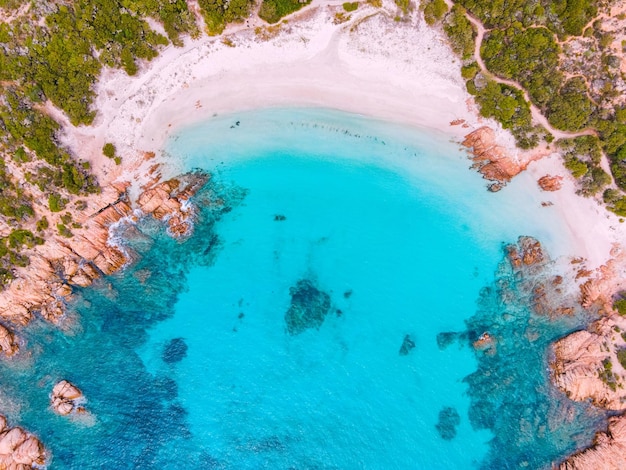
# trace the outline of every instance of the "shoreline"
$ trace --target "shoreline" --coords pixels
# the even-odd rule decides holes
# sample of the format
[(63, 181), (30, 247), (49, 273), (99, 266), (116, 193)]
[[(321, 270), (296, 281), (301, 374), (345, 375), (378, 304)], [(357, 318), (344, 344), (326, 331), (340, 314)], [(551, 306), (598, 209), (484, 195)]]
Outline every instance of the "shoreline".
[[(353, 19), (343, 24), (333, 25), (333, 13), (343, 11), (341, 5), (312, 5), (293, 15), (275, 36), (262, 40), (252, 27), (236, 27), (219, 37), (187, 38), (183, 48), (169, 46), (133, 78), (120, 71), (105, 70), (97, 87), (95, 105), (99, 113), (93, 126), (75, 128), (51, 105), (47, 110), (65, 126), (62, 142), (89, 161), (103, 188), (128, 182), (129, 206), (110, 220), (103, 216), (100, 231), (126, 216), (147, 191), (159, 192), (167, 181), (180, 173), (176, 163), (163, 153), (165, 142), (180, 129), (216, 115), (270, 107), (305, 107), (328, 108), (442, 133), (460, 143), (467, 134), (485, 126), (495, 129), (495, 140), (527, 174), (520, 180), (529, 185), (545, 175), (563, 176), (563, 188), (544, 197), (561, 213), (573, 242), (571, 257), (581, 257), (586, 260), (567, 269), (590, 272), (578, 278), (573, 288), (580, 288), (588, 280), (596, 279), (603, 284), (600, 300), (605, 304), (616, 289), (626, 286), (616, 275), (606, 278), (601, 267), (617, 254), (615, 247), (623, 230), (617, 218), (593, 200), (576, 195), (574, 179), (564, 167), (559, 156), (552, 154), (539, 160), (515, 147), (512, 137), (494, 121), (480, 118), (465, 89), (455, 57), (438, 31), (427, 26), (419, 14), (412, 14), (410, 23), (395, 22), (392, 15), (396, 5), (390, 2), (381, 10), (365, 5), (353, 14)], [(119, 167), (101, 153), (105, 142), (113, 142), (123, 159)], [(175, 190), (166, 188), (153, 209), (158, 209)], [(110, 206), (120, 193), (99, 197)], [(41, 262), (34, 262), (30, 269), (36, 271)], [(223, 43), (223, 38), (228, 38), (235, 47)], [(561, 262), (569, 266), (570, 258)]]
[[(524, 152), (516, 148), (512, 137), (494, 121), (480, 117), (465, 89), (454, 55), (440, 32), (426, 25), (420, 15), (412, 14), (410, 22), (396, 22), (391, 15), (392, 4), (384, 4), (382, 11), (364, 4), (346, 24), (334, 25), (331, 18), (342, 6), (312, 6), (291, 16), (274, 37), (264, 40), (251, 28), (238, 27), (234, 33), (224, 32), (234, 47), (207, 36), (188, 41), (183, 48), (168, 47), (135, 77), (129, 77), (120, 71), (106, 71), (97, 87), (96, 107), (99, 113), (93, 126), (76, 128), (67, 124), (64, 142), (72, 149), (92, 156), (94, 169), (100, 169), (98, 176), (103, 185), (116, 181), (131, 180), (130, 194), (136, 198), (139, 193), (138, 186), (145, 185), (147, 167), (140, 160), (145, 152), (154, 152), (164, 179), (179, 173), (176, 163), (163, 154), (164, 142), (180, 129), (216, 115), (262, 108), (287, 107), (312, 107), (333, 109), (427, 130), (432, 129), (460, 142), (471, 132), (486, 126), (494, 129), (495, 143), (507, 153), (517, 171), (527, 171), (536, 180), (547, 174), (563, 177), (563, 189), (545, 196), (563, 215), (573, 240), (578, 240), (571, 255), (586, 258), (587, 269), (595, 270), (608, 261), (614, 244), (619, 241), (618, 217), (611, 214), (593, 200), (575, 195), (574, 180), (557, 157), (544, 157), (554, 152), (541, 148), (539, 158), (532, 152)], [(99, 151), (105, 142), (113, 142), (124, 162), (118, 168)], [(401, 47), (408, 43), (414, 44), (408, 52)], [(581, 234), (580, 227), (594, 227)]]

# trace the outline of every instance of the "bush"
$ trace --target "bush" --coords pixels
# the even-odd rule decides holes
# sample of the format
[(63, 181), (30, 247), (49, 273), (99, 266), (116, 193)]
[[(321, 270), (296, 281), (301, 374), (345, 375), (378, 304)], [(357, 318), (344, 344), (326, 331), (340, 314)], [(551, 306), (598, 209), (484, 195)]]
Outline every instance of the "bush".
[(60, 223), (58, 224), (57, 225), (58, 233), (62, 236), (67, 238), (71, 238), (73, 237), (73, 233), (64, 224)]
[(622, 316), (626, 316), (626, 298), (620, 298), (613, 303), (613, 308)]
[(589, 169), (586, 163), (582, 162), (577, 158), (573, 157), (565, 161), (565, 166), (572, 174), (576, 178), (580, 178), (588, 173)]
[(44, 216), (37, 222), (36, 226), (36, 230), (40, 232), (45, 230), (49, 227), (49, 223), (46, 217)]
[(109, 158), (114, 158), (116, 153), (116, 149), (114, 145), (111, 143), (106, 143), (103, 147), (102, 151), (105, 156)]
[(342, 4), (343, 8), (346, 12), (352, 12), (357, 10), (359, 6), (359, 3), (357, 2), (346, 2)]
[(431, 0), (429, 1), (424, 1), (422, 5), (424, 16), (426, 23), (432, 26), (442, 20), (445, 15), (448, 11), (448, 7), (444, 0)]
[(270, 24), (277, 23), (282, 18), (300, 9), (304, 6), (309, 4), (310, 0), (304, 3), (301, 3), (297, 0), (263, 0), (259, 12), (259, 17)]
[(51, 212), (59, 212), (65, 209), (65, 207), (68, 201), (60, 196), (59, 194), (55, 193), (49, 195), (48, 202)]
[(619, 362), (624, 369), (626, 369), (626, 349), (621, 349), (617, 351), (617, 357)]

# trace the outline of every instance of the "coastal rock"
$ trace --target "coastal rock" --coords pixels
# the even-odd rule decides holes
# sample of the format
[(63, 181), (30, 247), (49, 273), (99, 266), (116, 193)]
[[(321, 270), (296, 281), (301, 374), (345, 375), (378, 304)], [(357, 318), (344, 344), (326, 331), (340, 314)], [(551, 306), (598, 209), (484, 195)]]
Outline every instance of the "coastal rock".
[(538, 179), (538, 184), (542, 190), (551, 192), (556, 191), (561, 189), (562, 185), (562, 181), (563, 177), (557, 176), (546, 175)]
[[(552, 363), (552, 376), (554, 384), (566, 393), (569, 398), (578, 401), (590, 400), (597, 406), (611, 410), (626, 410), (626, 391), (623, 387), (626, 381), (626, 371), (620, 362), (618, 355), (619, 351), (626, 348), (626, 342), (619, 332), (626, 328), (626, 321), (622, 319), (604, 318), (594, 323), (589, 331), (583, 330), (571, 334), (553, 344), (554, 359)], [(621, 321), (619, 326), (615, 321)]]
[(2, 325), (0, 325), (0, 349), (5, 355), (9, 356), (13, 355), (18, 349), (15, 339), (14, 335), (8, 329)]
[(169, 232), (176, 237), (188, 235), (192, 227), (191, 222), (195, 211), (185, 204), (208, 180), (208, 175), (204, 173), (192, 173), (147, 187), (139, 197), (137, 203), (143, 213), (151, 215), (156, 219), (167, 221)]
[(6, 424), (6, 418), (0, 415), (0, 422), (2, 431), (0, 433), (0, 469), (32, 469), (36, 466), (41, 466), (45, 464), (46, 458), (46, 453), (44, 447), (38, 438), (28, 433), (19, 427), (8, 428)]
[(483, 126), (466, 135), (462, 145), (471, 149), (472, 159), (475, 163), (478, 170), (484, 178), (493, 181), (503, 183), (509, 182), (513, 177), (521, 172), (525, 167), (511, 157), (505, 149), (496, 143), (494, 130), (486, 126)]
[(610, 418), (607, 431), (597, 433), (592, 446), (578, 453), (571, 456), (564, 462), (560, 464), (559, 470), (605, 470), (622, 469), (626, 468), (626, 415)]
[(522, 267), (522, 265), (529, 266), (536, 265), (544, 260), (544, 253), (540, 242), (533, 238), (523, 236), (518, 239), (517, 245), (509, 245), (506, 247), (509, 259), (513, 267), (518, 269)]
[(52, 408), (60, 415), (68, 415), (79, 408), (79, 403), (84, 402), (84, 397), (81, 391), (73, 384), (66, 380), (62, 380), (54, 386), (50, 399)]
[[(29, 254), (30, 264), (23, 268), (16, 268), (16, 277), (0, 294), (0, 316), (7, 325), (26, 326), (36, 314), (51, 322), (58, 322), (64, 315), (67, 301), (72, 298), (72, 288), (90, 286), (96, 278), (114, 273), (134, 259), (134, 254), (127, 246), (123, 250), (111, 242), (110, 228), (124, 219), (131, 223), (136, 220), (127, 191), (130, 183), (115, 183), (102, 188), (102, 193), (90, 199), (88, 208), (73, 213), (74, 220), (80, 224), (80, 228), (72, 228), (73, 235), (71, 239), (56, 235), (49, 237), (45, 244), (36, 246)], [(187, 202), (209, 178), (205, 173), (193, 173), (161, 183), (156, 181), (139, 196), (138, 204), (144, 213), (167, 221), (169, 231), (174, 237), (189, 234), (194, 211)], [(2, 326), (0, 330), (0, 348), (7, 356), (16, 352), (17, 344), (10, 329)]]

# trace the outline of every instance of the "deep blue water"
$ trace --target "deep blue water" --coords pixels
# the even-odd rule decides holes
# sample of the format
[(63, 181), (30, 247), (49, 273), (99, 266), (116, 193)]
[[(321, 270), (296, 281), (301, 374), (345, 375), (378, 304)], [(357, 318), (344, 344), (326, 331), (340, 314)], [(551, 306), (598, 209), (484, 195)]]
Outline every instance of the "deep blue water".
[[(0, 410), (42, 437), (52, 452), (51, 468), (222, 468), (226, 469), (543, 468), (589, 441), (602, 418), (585, 407), (571, 403), (547, 384), (546, 348), (550, 341), (584, 324), (583, 314), (556, 321), (532, 314), (525, 279), (503, 262), (503, 245), (527, 234), (541, 239), (553, 254), (566, 254), (570, 236), (561, 230), (558, 214), (540, 206), (541, 195), (524, 178), (499, 194), (488, 194), (480, 177), (467, 170), (467, 159), (445, 137), (328, 110), (264, 110), (215, 118), (180, 132), (167, 146), (167, 155), (185, 171), (200, 168), (214, 175), (195, 200), (200, 210), (192, 238), (172, 241), (157, 222), (145, 220), (121, 234), (139, 255), (139, 262), (87, 289), (80, 290), (64, 332), (38, 321), (26, 333), (28, 353), (0, 367)], [(86, 393), (90, 417), (69, 419), (53, 415), (47, 404), (52, 385), (62, 377), (75, 383)], [(469, 343), (487, 329), (499, 339), (496, 355), (475, 352)], [(442, 332), (460, 332), (450, 346), (441, 344)]]

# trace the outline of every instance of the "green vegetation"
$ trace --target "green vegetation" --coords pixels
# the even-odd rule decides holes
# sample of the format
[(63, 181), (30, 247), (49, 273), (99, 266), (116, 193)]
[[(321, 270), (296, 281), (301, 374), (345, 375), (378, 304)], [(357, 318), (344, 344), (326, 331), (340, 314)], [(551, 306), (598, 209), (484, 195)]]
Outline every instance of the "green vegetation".
[[(252, 0), (232, 0), (228, 1), (222, 0), (200, 0), (198, 1), (207, 29), (208, 35), (217, 35), (222, 33), (226, 25), (233, 22), (241, 22), (248, 16), (253, 2)], [(293, 1), (276, 0), (270, 3), (276, 7), (275, 13), (281, 11), (280, 8), (289, 3), (293, 3)], [(263, 16), (269, 7), (265, 7), (266, 2), (264, 1), (259, 12), (259, 16), (267, 21), (267, 18)]]
[(465, 10), (460, 4), (455, 4), (445, 19), (444, 24), (444, 30), (448, 36), (453, 50), (464, 60), (472, 58), (475, 46), (475, 37), (476, 33), (471, 23), (467, 19), (465, 15)]
[(271, 24), (277, 23), (282, 18), (300, 9), (304, 6), (309, 4), (311, 0), (302, 3), (297, 0), (263, 0), (259, 13), (260, 18)]
[(440, 22), (444, 17), (448, 11), (448, 7), (444, 0), (423, 0), (421, 5), (426, 23), (432, 26), (433, 25)]
[(111, 143), (106, 143), (103, 147), (102, 151), (105, 156), (109, 158), (114, 158), (116, 154), (116, 150), (115, 146)]
[(562, 152), (565, 166), (580, 183), (579, 193), (585, 196), (593, 196), (600, 193), (607, 186), (611, 184), (611, 178), (600, 166), (602, 155), (601, 143), (597, 137), (593, 136), (583, 136), (571, 139), (562, 139), (557, 143)]
[[(97, 193), (100, 189), (90, 170), (90, 163), (79, 160), (60, 144), (58, 138), (60, 126), (50, 115), (49, 103), (63, 111), (74, 125), (90, 125), (96, 114), (92, 106), (94, 95), (93, 88), (103, 67), (121, 68), (131, 75), (137, 73), (141, 61), (150, 60), (157, 56), (159, 49), (170, 42), (177, 46), (182, 46), (181, 34), (198, 35), (195, 19), (185, 0), (77, 0), (73, 2), (32, 2), (28, 15), (0, 25), (0, 214), (13, 231), (0, 242), (0, 287), (13, 278), (13, 267), (29, 265), (27, 250), (43, 240), (25, 228), (29, 227), (40, 234), (50, 226), (45, 216), (34, 222), (35, 211), (32, 199), (33, 189), (43, 192), (51, 211), (58, 212), (64, 209), (73, 196)], [(27, 3), (21, 0), (0, 0), (0, 8), (14, 10)], [(166, 36), (154, 31), (146, 20), (147, 16), (163, 24)], [(16, 180), (10, 165), (22, 168), (24, 176), (20, 182)], [(64, 236), (71, 236), (69, 229), (57, 226), (58, 231)], [(113, 149), (112, 157), (118, 165), (121, 161)], [(105, 154), (111, 152), (108, 145), (102, 150)]]
[(613, 306), (614, 309), (622, 316), (626, 316), (626, 298), (620, 296), (620, 298), (614, 301)]
[[(542, 140), (550, 144), (555, 138), (540, 126), (533, 126), (526, 96), (547, 119), (553, 128), (574, 133), (582, 131), (589, 135), (575, 139), (567, 139), (559, 144), (564, 153), (564, 164), (579, 181), (579, 193), (590, 197), (602, 194), (608, 208), (620, 216), (626, 215), (626, 107), (614, 105), (619, 94), (614, 85), (614, 79), (619, 77), (619, 60), (610, 49), (615, 37), (601, 29), (600, 18), (589, 27), (600, 8), (606, 11), (607, 5), (596, 0), (561, 0), (554, 2), (527, 0), (492, 1), (484, 0), (459, 0), (448, 14), (435, 0), (423, 0), (422, 7), (426, 21), (432, 25), (443, 19), (443, 26), (452, 48), (462, 59), (462, 73), (468, 92), (474, 96), (483, 116), (493, 117), (512, 132), (521, 148), (532, 148)], [(586, 51), (585, 58), (594, 59), (587, 74), (587, 62), (570, 64), (559, 43), (567, 42), (573, 36), (583, 36), (594, 43)], [(481, 71), (474, 56), (475, 34), (468, 17), (475, 17), (487, 29), (480, 52), (488, 71)], [(612, 175), (607, 174), (600, 164), (604, 154), (609, 160)], [(527, 93), (522, 93), (514, 86), (500, 84), (498, 80), (507, 80)], [(612, 183), (612, 176), (619, 190), (606, 190)], [(602, 79), (603, 86), (596, 85)]]
[(62, 236), (68, 238), (72, 238), (73, 234), (69, 228), (65, 225), (62, 223), (58, 223), (57, 226), (58, 233)]
[(53, 193), (49, 195), (48, 202), (49, 208), (51, 212), (59, 212), (66, 208), (65, 207), (68, 201), (67, 199), (63, 198), (57, 193)]
[(357, 10), (359, 6), (359, 2), (357, 1), (355, 2), (347, 2), (343, 3), (343, 9), (347, 12), (352, 12)]
[(620, 364), (625, 370), (626, 368), (626, 349), (621, 349), (617, 351), (617, 357)]
[(613, 373), (612, 368), (612, 362), (608, 358), (603, 361), (603, 369), (598, 371), (598, 377), (613, 391), (615, 391), (618, 384), (618, 380), (617, 376)]
[(36, 230), (39, 232), (45, 231), (49, 226), (49, 224), (48, 219), (44, 216), (37, 222), (36, 226)]

